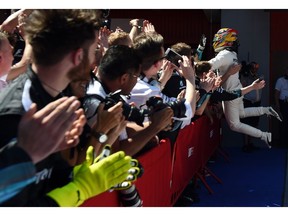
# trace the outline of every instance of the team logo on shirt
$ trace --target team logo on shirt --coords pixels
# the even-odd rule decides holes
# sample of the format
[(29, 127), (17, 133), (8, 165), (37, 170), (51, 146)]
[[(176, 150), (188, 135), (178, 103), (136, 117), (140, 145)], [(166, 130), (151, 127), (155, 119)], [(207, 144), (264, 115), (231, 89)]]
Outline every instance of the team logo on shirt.
[(35, 184), (37, 184), (41, 181), (46, 180), (44, 179), (49, 179), (51, 176), (53, 168), (48, 169), (46, 168), (41, 171), (36, 173), (36, 180)]

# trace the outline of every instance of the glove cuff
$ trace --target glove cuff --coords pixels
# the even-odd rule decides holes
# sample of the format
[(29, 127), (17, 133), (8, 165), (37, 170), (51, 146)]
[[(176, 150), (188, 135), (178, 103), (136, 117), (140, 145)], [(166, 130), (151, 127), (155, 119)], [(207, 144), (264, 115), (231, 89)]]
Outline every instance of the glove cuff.
[(57, 188), (47, 193), (47, 195), (57, 202), (60, 207), (76, 207), (81, 205), (81, 204), (86, 200), (81, 197), (81, 193), (78, 187), (72, 182), (71, 182), (66, 185), (60, 188)]

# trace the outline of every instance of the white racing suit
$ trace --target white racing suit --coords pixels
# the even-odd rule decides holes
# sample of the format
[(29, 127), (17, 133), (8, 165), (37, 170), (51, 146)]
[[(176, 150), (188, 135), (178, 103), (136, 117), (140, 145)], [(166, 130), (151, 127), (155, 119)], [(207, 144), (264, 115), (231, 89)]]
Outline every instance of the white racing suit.
[[(244, 108), (243, 100), (243, 96), (230, 101), (223, 101), (222, 104), (225, 117), (228, 124), (231, 130), (241, 133), (249, 135), (253, 137), (261, 138), (264, 132), (258, 129), (246, 124), (240, 122), (240, 118), (255, 116), (260, 116), (264, 114), (268, 114), (268, 108), (260, 107), (254, 107)], [(219, 54), (208, 62), (212, 65), (212, 70), (218, 70), (219, 75), (224, 75), (232, 64), (238, 64), (237, 53), (232, 51), (227, 50), (223, 50), (218, 53)], [(223, 84), (223, 88), (229, 91), (239, 89), (243, 87), (239, 79), (239, 71), (229, 77)]]

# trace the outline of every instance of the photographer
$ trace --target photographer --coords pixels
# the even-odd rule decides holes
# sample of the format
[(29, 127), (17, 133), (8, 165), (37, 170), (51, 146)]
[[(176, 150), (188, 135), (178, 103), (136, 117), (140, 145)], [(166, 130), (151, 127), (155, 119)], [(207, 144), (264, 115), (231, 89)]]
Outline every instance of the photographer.
[[(97, 42), (99, 26), (97, 18), (93, 12), (86, 10), (34, 10), (30, 15), (25, 26), (25, 34), (32, 49), (33, 60), (27, 71), (3, 90), (0, 94), (0, 148), (6, 146), (9, 141), (17, 136), (19, 126), (21, 118), (28, 110), (31, 104), (35, 103), (38, 109), (41, 109), (51, 102), (65, 96), (73, 96), (69, 84), (73, 81), (85, 78), (89, 79), (90, 66), (94, 59), (94, 51), (97, 46)], [(93, 161), (91, 155), (92, 152), (89, 147), (87, 154), (87, 159), (75, 169), (63, 158), (59, 152), (54, 153), (35, 164), (36, 170), (36, 179), (34, 183), (27, 186), (15, 196), (0, 205), (3, 206), (79, 206), (86, 200), (103, 192), (109, 189), (116, 184), (123, 182), (128, 175), (128, 171), (131, 167), (131, 157), (125, 155), (124, 151), (118, 152), (100, 161)], [(63, 134), (65, 137), (62, 141), (64, 145), (69, 145), (71, 141), (78, 143), (78, 137), (82, 132), (81, 127), (85, 122), (80, 115), (77, 120), (76, 125), (80, 125), (76, 130), (74, 135), (67, 131)], [(78, 32), (78, 34), (71, 34), (71, 32)], [(42, 136), (38, 132), (37, 136)], [(53, 130), (57, 130), (56, 126)]]
[[(121, 90), (121, 95), (128, 96), (136, 83), (140, 73), (140, 65), (141, 61), (133, 49), (122, 45), (118, 45), (109, 47), (101, 62), (97, 76), (89, 86), (87, 91), (87, 95), (99, 95), (104, 100), (109, 93)], [(171, 108), (165, 108), (152, 115), (149, 122), (144, 123), (144, 126), (142, 127), (133, 122), (128, 122), (126, 129), (121, 134), (116, 142), (113, 143), (112, 147), (112, 151), (123, 150), (128, 155), (132, 156), (141, 151), (150, 140), (159, 132), (165, 128), (171, 123), (171, 119), (173, 114)]]

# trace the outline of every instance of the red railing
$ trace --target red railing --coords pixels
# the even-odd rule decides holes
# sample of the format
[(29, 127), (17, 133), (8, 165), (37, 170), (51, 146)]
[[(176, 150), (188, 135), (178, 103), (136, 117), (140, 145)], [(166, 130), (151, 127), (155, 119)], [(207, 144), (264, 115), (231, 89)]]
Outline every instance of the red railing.
[[(220, 133), (221, 125), (220, 121), (216, 117), (213, 124), (211, 124), (209, 118), (205, 116), (203, 116), (181, 130), (174, 144), (173, 152), (171, 152), (171, 144), (168, 138), (160, 141), (160, 144), (137, 158), (145, 170), (143, 174), (135, 183), (137, 189), (143, 202), (143, 207), (156, 207), (173, 206), (189, 182), (194, 177), (200, 178), (204, 184), (207, 184), (201, 173), (206, 169), (206, 163), (220, 144)], [(107, 191), (86, 201), (81, 207), (117, 207), (121, 206), (118, 196), (118, 192), (116, 191), (109, 192)]]

